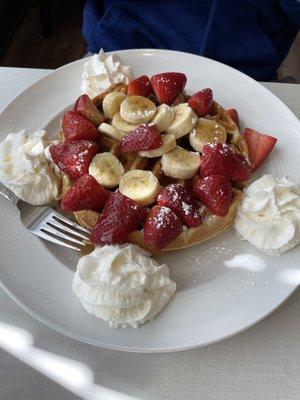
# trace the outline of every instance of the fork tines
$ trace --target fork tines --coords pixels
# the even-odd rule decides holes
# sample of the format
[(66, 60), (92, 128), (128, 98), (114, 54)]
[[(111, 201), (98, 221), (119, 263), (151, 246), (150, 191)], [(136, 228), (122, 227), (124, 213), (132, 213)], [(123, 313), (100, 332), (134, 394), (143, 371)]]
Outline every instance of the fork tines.
[(39, 231), (34, 232), (41, 237), (47, 240), (52, 242), (63, 246), (76, 251), (81, 251), (84, 246), (89, 242), (90, 233), (87, 229), (68, 219), (53, 210), (47, 217), (47, 218), (39, 227)]

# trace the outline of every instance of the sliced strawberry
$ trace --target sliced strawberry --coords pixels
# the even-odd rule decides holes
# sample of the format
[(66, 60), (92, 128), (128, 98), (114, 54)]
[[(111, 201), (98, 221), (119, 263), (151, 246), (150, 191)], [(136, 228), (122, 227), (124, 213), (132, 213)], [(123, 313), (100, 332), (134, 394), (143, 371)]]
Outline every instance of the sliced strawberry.
[(88, 95), (84, 94), (79, 97), (75, 103), (74, 108), (75, 111), (81, 115), (86, 118), (96, 126), (96, 127), (100, 125), (105, 119), (105, 118), (100, 112), (89, 97)]
[(147, 213), (146, 209), (140, 206), (134, 201), (125, 196), (119, 192), (111, 194), (106, 202), (103, 210), (92, 232), (91, 240), (95, 245), (115, 244), (119, 244), (125, 241), (129, 233), (137, 229), (139, 225), (146, 217)]
[(149, 95), (152, 90), (152, 88), (150, 80), (146, 75), (143, 75), (129, 82), (127, 90), (127, 95), (131, 96), (132, 95), (138, 95), (146, 97)]
[(174, 240), (182, 233), (183, 229), (182, 224), (179, 218), (170, 208), (163, 206), (157, 205), (152, 208), (149, 213), (145, 222), (143, 231), (144, 237), (145, 242), (151, 247), (156, 250), (162, 250), (166, 245)]
[(247, 181), (250, 177), (251, 169), (251, 165), (247, 159), (241, 154), (236, 152), (230, 147), (226, 144), (216, 143), (214, 144), (208, 144), (203, 146), (200, 171), (200, 176), (202, 177), (210, 175), (222, 175), (228, 178), (229, 180), (237, 182), (242, 182)]
[(237, 126), (239, 126), (239, 118), (238, 111), (235, 109), (229, 109), (228, 108), (227, 113), (231, 119), (232, 119)]
[(170, 105), (175, 101), (177, 97), (183, 90), (186, 84), (187, 78), (183, 73), (172, 72), (168, 72), (152, 76), (151, 81), (152, 87), (158, 100), (160, 104), (164, 103)]
[(197, 182), (194, 188), (194, 193), (196, 197), (204, 203), (213, 214), (223, 217), (227, 215), (230, 206), (232, 195), (232, 188), (230, 183), (228, 179), (221, 175), (211, 175), (202, 178)]
[(128, 132), (120, 142), (120, 151), (124, 153), (128, 152), (147, 151), (158, 148), (158, 147), (162, 146), (163, 142), (160, 134), (155, 124), (148, 124), (144, 123), (136, 128), (134, 131)]
[(84, 140), (79, 140), (72, 142), (63, 142), (55, 145), (51, 145), (49, 149), (53, 160), (63, 172), (64, 172), (72, 179), (77, 179), (83, 175), (88, 173), (89, 165), (92, 159), (100, 150), (100, 146), (96, 143), (92, 141)]
[(194, 110), (198, 117), (202, 117), (206, 115), (210, 112), (210, 110), (213, 100), (213, 93), (211, 89), (207, 88), (196, 93), (189, 98), (188, 103), (190, 107)]
[(258, 132), (253, 129), (246, 128), (243, 134), (244, 137), (248, 146), (249, 152), (249, 157), (251, 161), (253, 167), (253, 171), (257, 169), (269, 154), (274, 147), (277, 141), (277, 138), (264, 134)]
[(157, 202), (159, 205), (168, 207), (178, 215), (181, 220), (183, 224), (189, 227), (194, 227), (198, 226), (202, 223), (202, 219), (198, 209), (190, 193), (186, 187), (180, 184), (170, 184), (169, 186), (163, 187), (159, 194), (157, 198)]
[(76, 180), (74, 184), (67, 192), (63, 197), (60, 206), (63, 211), (72, 212), (83, 210), (91, 210), (98, 211), (105, 202), (108, 196), (108, 191), (99, 184), (95, 178), (90, 175), (86, 174)]
[(99, 133), (95, 127), (91, 122), (81, 115), (74, 111), (69, 111), (64, 114), (62, 121), (62, 127), (66, 141), (69, 142), (77, 140), (90, 140), (97, 141), (99, 137)]

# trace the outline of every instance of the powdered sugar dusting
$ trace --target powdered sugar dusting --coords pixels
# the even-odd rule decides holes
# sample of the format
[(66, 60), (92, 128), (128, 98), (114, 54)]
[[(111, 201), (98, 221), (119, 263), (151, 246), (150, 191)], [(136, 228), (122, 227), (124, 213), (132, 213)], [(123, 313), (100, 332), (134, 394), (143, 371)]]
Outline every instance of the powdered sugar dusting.
[(210, 264), (214, 263), (219, 262), (223, 263), (224, 259), (230, 259), (242, 250), (242, 245), (233, 249), (229, 247), (227, 242), (224, 239), (219, 245), (211, 246), (206, 249), (201, 251), (201, 253), (194, 255), (187, 259), (188, 263), (195, 265), (199, 265)]
[(216, 193), (217, 195), (222, 197), (226, 195), (225, 194), (223, 190), (221, 189), (217, 189)]
[(165, 225), (169, 218), (168, 218), (171, 212), (171, 211), (168, 207), (162, 206), (159, 211), (157, 215), (154, 217), (154, 221), (157, 228), (158, 229), (162, 228)]
[(183, 213), (184, 211), (185, 215), (190, 215), (193, 211), (193, 207), (192, 209), (191, 205), (187, 204), (186, 202), (182, 201), (182, 205)]
[[(75, 160), (76, 164), (75, 165), (75, 170), (79, 172), (80, 174), (83, 170), (83, 164), (85, 160), (85, 155), (86, 157), (89, 153), (88, 149), (85, 150), (77, 154)], [(93, 145), (90, 143), (86, 146), (90, 148)]]

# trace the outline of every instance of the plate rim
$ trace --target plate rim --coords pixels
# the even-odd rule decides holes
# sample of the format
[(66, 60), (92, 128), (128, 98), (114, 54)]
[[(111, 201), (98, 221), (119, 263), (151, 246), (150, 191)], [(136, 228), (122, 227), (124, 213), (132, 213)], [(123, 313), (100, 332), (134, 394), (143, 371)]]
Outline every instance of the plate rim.
[(70, 338), (86, 344), (105, 349), (138, 354), (149, 354), (172, 353), (186, 351), (204, 347), (226, 340), (241, 333), (258, 324), (261, 322), (282, 306), (295, 292), (298, 288), (297, 284), (289, 294), (285, 297), (272, 309), (253, 322), (238, 329), (230, 333), (215, 339), (209, 340), (204, 343), (180, 347), (171, 347), (162, 349), (160, 348), (146, 349), (139, 347), (133, 347), (129, 348), (120, 346), (103, 345), (93, 340), (87, 340), (79, 336), (73, 334), (59, 327), (55, 323), (51, 323), (39, 315), (38, 315), (29, 307), (22, 302), (5, 286), (0, 279), (0, 285), (9, 297), (24, 311), (36, 320), (56, 332)]
[[(89, 340), (71, 333), (53, 322), (46, 319), (34, 311), (28, 306), (18, 299), (18, 298), (4, 283), (0, 277), (0, 285), (16, 304), (22, 308), (27, 313), (48, 327), (66, 336), (84, 343), (107, 349), (127, 352), (140, 353), (166, 353), (189, 350), (206, 346), (224, 340), (244, 331), (260, 322), (266, 318), (281, 306), (296, 290), (299, 285), (289, 286), (288, 295), (282, 297), (275, 307), (270, 310), (254, 321), (242, 327), (224, 335), (204, 342), (199, 344), (195, 344), (177, 347), (154, 348), (146, 349), (141, 347), (111, 346), (113, 345), (102, 344), (97, 341)], [(236, 74), (241, 75), (252, 84), (253, 84), (263, 92), (272, 97), (272, 100), (277, 102), (281, 107), (287, 111), (289, 115), (300, 128), (300, 121), (294, 113), (290, 110), (286, 104), (273, 93), (259, 82), (239, 71), (223, 63), (190, 53), (161, 49), (148, 49), (135, 49), (119, 50), (105, 53), (110, 54), (114, 53), (121, 56), (125, 53), (132, 53), (139, 54), (144, 52), (150, 52), (154, 55), (174, 53), (178, 56), (183, 55), (187, 57), (204, 59), (212, 63), (216, 63), (227, 69), (232, 71)], [(85, 60), (87, 61), (91, 56), (86, 58), (82, 58), (64, 65), (57, 69), (53, 70), (19, 92), (3, 109), (0, 114), (0, 118), (7, 109), (14, 106), (15, 101), (33, 87), (41, 83), (41, 81), (49, 79), (49, 76), (54, 75), (59, 71), (69, 68), (72, 64), (81, 63)]]
[[(294, 122), (298, 124), (300, 129), (300, 120), (286, 104), (280, 99), (271, 91), (253, 78), (242, 72), (230, 66), (219, 61), (214, 60), (207, 57), (202, 56), (187, 52), (173, 50), (161, 49), (142, 48), (140, 49), (127, 49), (104, 52), (108, 55), (115, 54), (122, 56), (122, 54), (131, 53), (139, 53), (143, 52), (160, 53), (172, 53), (180, 55), (180, 54), (186, 57), (197, 58), (201, 59), (220, 65), (224, 68), (229, 70), (236, 74), (241, 75), (247, 80), (251, 83), (258, 87), (264, 92), (270, 96), (292, 116), (294, 120)], [(50, 71), (48, 74), (40, 78), (30, 85), (26, 87), (22, 90), (1, 110), (0, 119), (2, 115), (9, 107), (11, 107), (18, 97), (24, 94), (28, 90), (56, 73), (69, 67), (74, 64), (83, 62), (83, 60), (89, 60), (93, 55), (67, 63), (60, 67)]]

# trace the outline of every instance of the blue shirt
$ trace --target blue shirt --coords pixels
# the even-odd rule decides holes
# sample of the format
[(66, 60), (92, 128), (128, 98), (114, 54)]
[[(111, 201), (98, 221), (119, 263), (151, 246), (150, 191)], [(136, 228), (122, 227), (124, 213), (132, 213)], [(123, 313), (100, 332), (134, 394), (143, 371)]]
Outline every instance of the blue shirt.
[(106, 51), (134, 48), (150, 48), (169, 49), (183, 51), (201, 55), (217, 60), (234, 67), (258, 80), (272, 80), (277, 78), (276, 71), (287, 54), (290, 47), (300, 26), (300, 2), (295, 0), (156, 0), (87, 0), (84, 11), (83, 33), (88, 45), (88, 51), (97, 52), (102, 48)]

